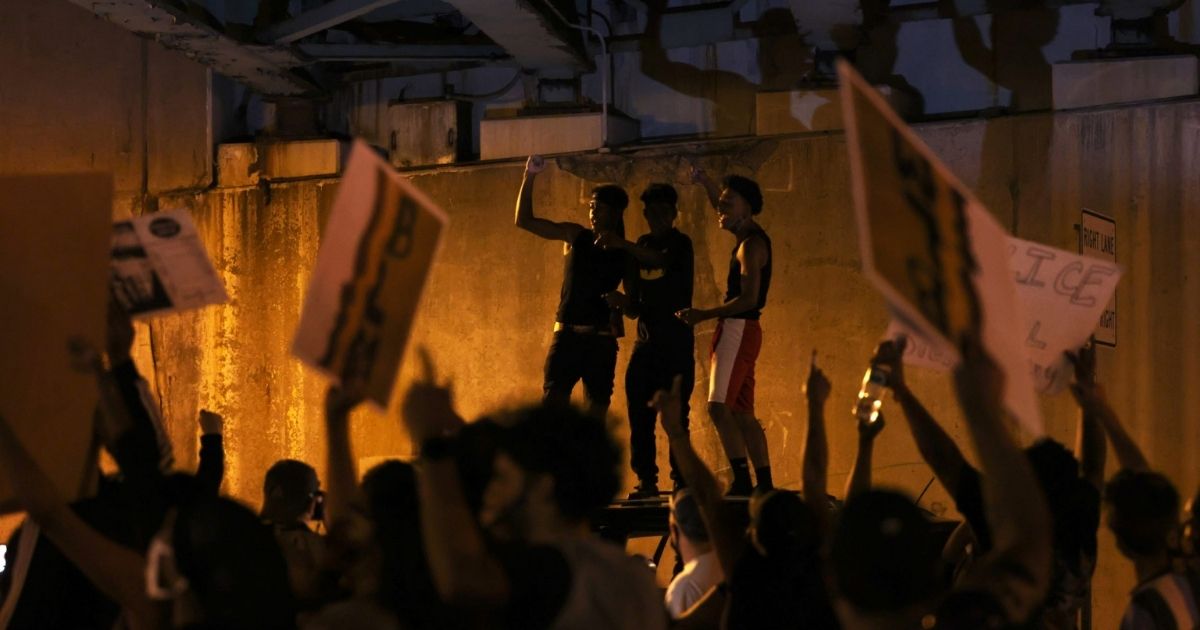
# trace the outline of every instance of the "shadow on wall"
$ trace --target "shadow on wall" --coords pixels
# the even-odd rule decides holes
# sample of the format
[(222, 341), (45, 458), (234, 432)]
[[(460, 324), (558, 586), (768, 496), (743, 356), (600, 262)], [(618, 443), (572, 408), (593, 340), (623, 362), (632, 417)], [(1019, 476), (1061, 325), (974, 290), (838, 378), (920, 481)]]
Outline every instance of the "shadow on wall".
[[(990, 30), (986, 43), (978, 19), (970, 16), (953, 20), (955, 41), (965, 62), (990, 80), (997, 92), (993, 96), (994, 107), (986, 114), (1015, 113), (1052, 110), (1052, 67), (1042, 50), (1057, 34), (1060, 19), (1058, 9), (1042, 7), (1006, 11), (999, 3), (989, 3), (989, 10), (997, 11), (990, 16)], [(1048, 116), (1034, 116), (1020, 126), (1019, 137), (1010, 137), (1018, 127), (1004, 120), (989, 120), (982, 142), (980, 172), (974, 187), (985, 199), (989, 196), (1006, 200), (1002, 208), (991, 208), (1002, 220), (1008, 218), (1010, 231), (1019, 236), (1021, 214), (1028, 214), (1031, 218), (1047, 214), (1050, 195), (1029, 191), (1019, 194), (1018, 182), (1043, 182), (1041, 174), (1046, 173), (1049, 150), (1053, 143), (1053, 119)], [(1018, 208), (1018, 199), (1034, 200), (1032, 207)], [(1006, 106), (999, 90), (1008, 91), (1008, 101)], [(1004, 207), (1011, 207), (1011, 217), (1002, 216)], [(1011, 161), (1012, 168), (994, 162), (997, 160)]]
[(736, 72), (718, 69), (712, 46), (707, 47), (707, 69), (669, 59), (661, 40), (662, 18), (667, 9), (667, 0), (652, 0), (649, 4), (647, 25), (641, 47), (641, 72), (683, 95), (707, 100), (711, 107), (710, 135), (719, 136), (751, 135), (755, 132), (756, 94), (760, 91), (790, 89), (808, 74), (813, 67), (811, 49), (798, 29), (790, 11), (781, 7), (766, 10), (753, 25), (753, 34), (758, 40), (757, 63), (760, 79), (757, 83)]
[(895, 73), (895, 67), (898, 57), (897, 39), (901, 23), (888, 13), (887, 8), (890, 0), (865, 0), (862, 4), (863, 19), (858, 46), (853, 55), (853, 61), (856, 68), (868, 82), (877, 87), (885, 87), (890, 91), (889, 100), (903, 118), (910, 120), (924, 116), (924, 96), (902, 75)]

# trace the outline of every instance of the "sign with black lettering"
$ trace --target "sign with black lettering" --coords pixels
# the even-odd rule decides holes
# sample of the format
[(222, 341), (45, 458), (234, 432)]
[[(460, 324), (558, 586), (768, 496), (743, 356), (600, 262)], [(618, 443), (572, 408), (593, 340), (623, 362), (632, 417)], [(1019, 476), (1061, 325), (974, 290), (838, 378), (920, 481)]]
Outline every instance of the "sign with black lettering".
[[(1008, 242), (1009, 260), (1019, 302), (1023, 327), (1023, 347), (1028, 360), (1028, 368), (1036, 390), (1046, 394), (1057, 394), (1067, 385), (1070, 374), (1063, 352), (1076, 350), (1086, 342), (1096, 328), (1122, 274), (1118, 264), (1011, 237)], [(957, 358), (942, 354), (918, 332), (907, 328), (898, 322), (892, 322), (886, 334), (888, 339), (903, 334), (910, 338), (904, 361), (909, 364), (946, 370), (954, 368)]]
[[(1079, 235), (1080, 241), (1079, 251), (1082, 255), (1116, 263), (1116, 229), (1114, 220), (1084, 208), (1081, 213), (1081, 219)], [(1117, 305), (1115, 291), (1102, 313), (1094, 334), (1097, 343), (1113, 347), (1117, 345)]]
[(1008, 234), (990, 213), (891, 109), (879, 94), (843, 61), (838, 65), (843, 113), (846, 126), (863, 273), (884, 296), (894, 317), (928, 341), (937, 355), (958, 358), (958, 346), (967, 337), (981, 342), (1006, 375), (1005, 405), (1026, 431), (1035, 436), (1045, 433), (1022, 345), (1021, 319), (1008, 262)]
[(444, 212), (361, 140), (355, 142), (328, 221), (293, 346), (293, 354), (339, 383), (354, 375), (361, 375), (368, 383), (368, 399), (382, 408), (387, 408), (422, 291), (448, 221)]

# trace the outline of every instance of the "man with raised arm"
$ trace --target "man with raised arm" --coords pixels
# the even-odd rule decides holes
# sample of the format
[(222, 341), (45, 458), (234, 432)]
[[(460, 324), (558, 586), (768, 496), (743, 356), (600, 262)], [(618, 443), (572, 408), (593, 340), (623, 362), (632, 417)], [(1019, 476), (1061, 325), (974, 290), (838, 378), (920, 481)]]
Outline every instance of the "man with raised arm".
[(734, 234), (736, 241), (731, 256), (724, 304), (713, 308), (685, 308), (676, 314), (681, 320), (692, 326), (710, 319), (719, 319), (712, 343), (708, 410), (733, 470), (733, 481), (728, 493), (732, 495), (748, 495), (753, 488), (748, 463), (753, 462), (758, 486), (765, 489), (773, 488), (766, 435), (754, 412), (754, 369), (763, 340), (759, 320), (766, 303), (772, 272), (772, 251), (769, 236), (753, 218), (762, 212), (763, 198), (759, 185), (749, 178), (734, 175), (726, 177), (720, 187), (700, 169), (693, 167), (692, 180), (703, 185), (711, 203), (716, 210), (719, 227)]
[[(1105, 455), (1104, 445), (1097, 422), (1091, 414), (1084, 414), (1079, 423), (1077, 452), (1073, 453), (1052, 438), (1041, 438), (1022, 452), (1034, 471), (1038, 485), (1047, 496), (1053, 519), (1053, 569), (1050, 592), (1038, 614), (1038, 625), (1052, 629), (1073, 627), (1079, 609), (1086, 604), (1088, 589), (1096, 563), (1101, 501), (1100, 494)], [(977, 558), (988, 552), (994, 544), (994, 534), (984, 495), (982, 471), (969, 464), (958, 446), (927, 410), (907, 384), (902, 358), (906, 347), (906, 339), (881, 343), (871, 362), (890, 368), (890, 385), (921, 455), (954, 500), (956, 507), (970, 527), (976, 540), (972, 556)]]
[(1162, 474), (1151, 469), (1147, 458), (1126, 430), (1109, 404), (1103, 387), (1094, 380), (1095, 349), (1086, 348), (1079, 355), (1070, 357), (1076, 366), (1076, 381), (1070, 386), (1085, 416), (1097, 421), (1112, 444), (1120, 469), (1104, 486), (1106, 524), (1115, 537), (1119, 552), (1133, 564), (1137, 580), (1121, 622), (1120, 630), (1159, 630), (1200, 627), (1200, 576), (1189, 566), (1176, 567), (1173, 562), (1173, 538), (1178, 535), (1180, 498), (1172, 482)]
[(544, 400), (550, 403), (567, 405), (576, 382), (582, 380), (591, 414), (601, 417), (606, 413), (611, 399), (617, 355), (617, 338), (623, 335), (623, 326), (619, 312), (610, 307), (604, 296), (616, 290), (627, 277), (632, 267), (627, 253), (620, 247), (604, 247), (603, 241), (624, 237), (623, 211), (628, 204), (628, 196), (620, 186), (608, 184), (593, 188), (589, 205), (589, 228), (573, 222), (556, 222), (534, 216), (533, 187), (536, 176), (546, 168), (543, 158), (535, 155), (528, 158), (515, 209), (515, 226), (544, 239), (565, 242), (564, 272), (552, 343), (545, 362), (544, 381)]

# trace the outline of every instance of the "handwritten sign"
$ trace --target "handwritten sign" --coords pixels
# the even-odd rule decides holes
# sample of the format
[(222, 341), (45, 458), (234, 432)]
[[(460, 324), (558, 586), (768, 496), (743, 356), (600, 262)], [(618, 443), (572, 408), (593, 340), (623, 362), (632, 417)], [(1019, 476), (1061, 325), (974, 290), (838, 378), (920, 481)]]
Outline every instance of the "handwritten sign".
[(446, 214), (362, 141), (355, 142), (328, 221), (293, 346), (293, 354), (339, 383), (354, 375), (361, 375), (368, 383), (368, 399), (383, 409), (388, 404), (422, 291), (448, 221)]
[(934, 346), (939, 354), (957, 357), (957, 345), (964, 339), (979, 339), (1006, 375), (1005, 405), (1022, 426), (1034, 436), (1044, 433), (1036, 397), (1021, 347), (1020, 317), (1008, 263), (1007, 232), (848, 63), (840, 62), (838, 67), (848, 142), (863, 272), (885, 298), (895, 317)]
[[(1114, 220), (1084, 208), (1081, 213), (1079, 252), (1086, 256), (1116, 263), (1116, 225)], [(1102, 314), (1094, 335), (1097, 343), (1115, 347), (1117, 342), (1117, 307), (1115, 291)]]
[[(1062, 352), (1077, 349), (1085, 343), (1100, 320), (1121, 276), (1121, 270), (1116, 263), (1099, 260), (1010, 236), (1008, 247), (1013, 281), (1016, 287), (1023, 325), (1023, 347), (1027, 358), (1029, 374), (1037, 391), (1048, 394), (1059, 393), (1067, 384), (1069, 371)], [(957, 363), (956, 357), (943, 354), (918, 332), (894, 320), (886, 334), (889, 339), (903, 334), (910, 338), (905, 363), (942, 370), (952, 369)]]
[(127, 313), (136, 319), (228, 302), (227, 294), (209, 258), (189, 213), (184, 209), (174, 209), (145, 215), (113, 224), (110, 270), (113, 294)]

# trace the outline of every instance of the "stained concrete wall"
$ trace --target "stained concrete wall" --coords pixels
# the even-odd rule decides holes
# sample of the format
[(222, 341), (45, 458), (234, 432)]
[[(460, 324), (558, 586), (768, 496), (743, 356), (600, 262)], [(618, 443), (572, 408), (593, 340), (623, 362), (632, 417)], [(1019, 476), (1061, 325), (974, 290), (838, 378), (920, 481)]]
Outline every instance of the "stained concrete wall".
[[(1200, 155), (1200, 101), (1138, 107), (921, 125), (917, 131), (1016, 235), (1068, 249), (1077, 247), (1075, 226), (1084, 207), (1116, 217), (1119, 261), (1127, 271), (1118, 292), (1120, 346), (1100, 351), (1101, 371), (1117, 409), (1153, 461), (1190, 494), (1200, 477), (1190, 458), (1200, 439), (1194, 415), (1200, 391), (1189, 385), (1200, 377), (1195, 317), (1200, 291), (1197, 224), (1200, 220), (1200, 186), (1193, 177)], [(887, 324), (883, 302), (860, 274), (843, 135), (815, 134), (774, 140), (665, 147), (636, 153), (560, 158), (537, 182), (534, 201), (540, 215), (556, 220), (584, 221), (587, 191), (597, 181), (616, 181), (636, 192), (651, 181), (674, 181), (686, 156), (697, 160), (711, 171), (750, 173), (765, 187), (766, 209), (761, 218), (775, 243), (775, 277), (763, 324), (767, 340), (759, 364), (759, 403), (780, 485), (797, 487), (800, 473), (800, 442), (805, 424), (800, 384), (809, 350), (815, 347), (834, 384), (830, 415), (831, 488), (840, 489), (854, 457), (855, 427), (847, 411), (872, 348)], [(191, 206), (230, 290), (231, 304), (154, 324), (158, 381), (179, 450), (189, 453), (195, 408), (209, 405), (231, 418), (229, 492), (255, 502), (262, 473), (275, 458), (292, 455), (318, 464), (324, 458), (320, 420), (321, 380), (286, 354), (335, 182), (319, 180), (162, 199)], [(442, 371), (454, 381), (461, 410), (468, 417), (540, 395), (541, 371), (561, 279), (562, 247), (514, 229), (510, 211), (523, 167), (515, 162), (413, 173), (412, 180), (445, 208), (452, 219), (445, 246), (428, 286), (412, 342), (429, 346)], [(717, 229), (699, 189), (682, 186), (680, 226), (696, 243), (696, 304), (711, 305), (719, 301), (732, 239)], [(932, 478), (894, 409), (891, 424), (878, 442), (875, 459), (877, 481), (918, 495)], [(1098, 627), (1114, 626), (1133, 578), (1106, 534), (1095, 584)], [(358, 457), (407, 456), (412, 449), (393, 412), (385, 416), (363, 410), (353, 423)], [(911, 383), (958, 440), (966, 437), (946, 375), (913, 369)], [(1077, 412), (1065, 394), (1042, 403), (1049, 434), (1073, 445)], [(717, 437), (703, 417), (695, 418), (694, 438), (703, 457), (724, 473)], [(697, 391), (692, 407), (702, 408), (712, 322), (697, 328)], [(935, 482), (920, 502), (935, 513), (954, 516), (952, 502)], [(616, 430), (625, 439), (623, 390), (619, 385), (612, 409)], [(636, 207), (626, 215), (632, 235), (646, 227)], [(619, 380), (631, 349), (625, 340), (618, 368)], [(400, 383), (412, 377), (407, 363)]]
[(0, 172), (11, 174), (80, 171), (113, 172), (118, 211), (127, 211), (147, 193), (207, 186), (211, 180), (211, 149), (208, 87), (209, 69), (96, 17), (89, 12), (61, 0), (13, 0), (0, 3), (0, 140)]

